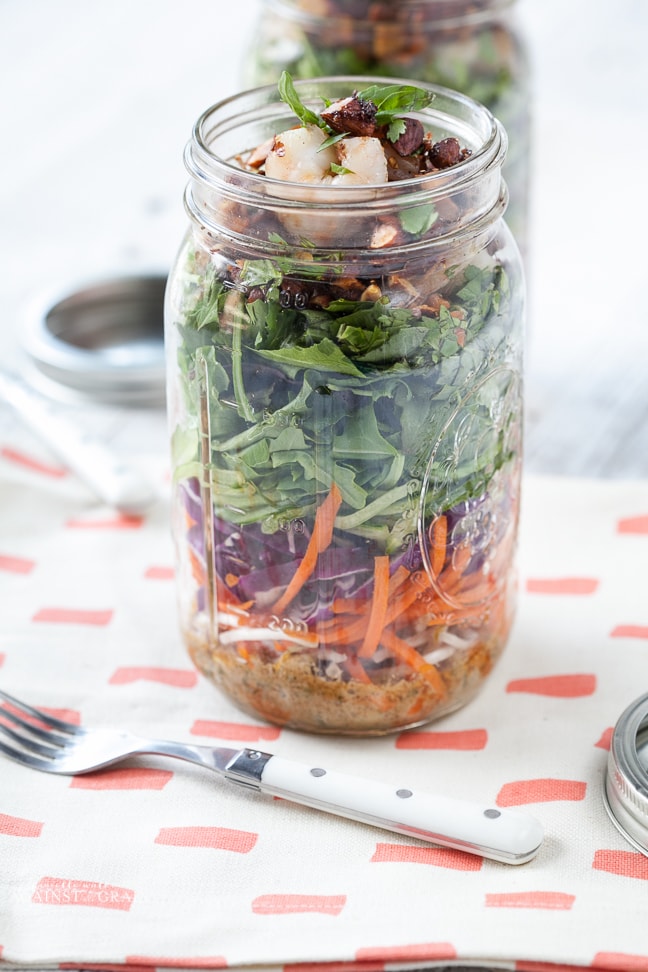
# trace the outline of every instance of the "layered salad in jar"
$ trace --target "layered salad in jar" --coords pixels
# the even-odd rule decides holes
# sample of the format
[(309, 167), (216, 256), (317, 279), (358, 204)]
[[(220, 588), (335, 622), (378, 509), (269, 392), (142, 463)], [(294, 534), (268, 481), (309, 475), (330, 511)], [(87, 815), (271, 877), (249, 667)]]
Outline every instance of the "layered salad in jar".
[[(365, 214), (346, 226), (328, 212), (254, 206), (225, 194), (229, 233), (189, 232), (168, 290), (167, 333), (172, 372), (170, 398), (174, 478), (173, 522), (183, 634), (193, 660), (241, 709), (273, 723), (321, 733), (377, 734), (422, 724), (464, 704), (477, 691), (506, 644), (514, 605), (513, 558), (517, 528), (520, 463), (519, 271), (514, 248), (492, 219), (453, 243), (453, 233), (477, 198), (472, 190), (388, 216)], [(229, 160), (257, 180), (327, 188), (381, 186), (439, 175), (442, 179), (470, 161), (471, 151), (457, 138), (428, 130), (418, 116), (434, 96), (418, 86), (370, 84), (314, 109), (303, 104), (289, 75), (283, 74), (278, 91), (295, 115), (290, 126)]]

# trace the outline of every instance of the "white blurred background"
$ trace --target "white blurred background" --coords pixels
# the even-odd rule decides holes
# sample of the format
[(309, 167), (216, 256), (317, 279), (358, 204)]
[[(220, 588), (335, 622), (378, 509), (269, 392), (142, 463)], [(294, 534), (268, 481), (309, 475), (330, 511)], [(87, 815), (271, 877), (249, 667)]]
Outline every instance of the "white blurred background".
[[(27, 305), (39, 295), (84, 279), (128, 271), (169, 269), (185, 226), (182, 196), (185, 180), (182, 153), (194, 120), (208, 105), (240, 87), (240, 66), (258, 11), (258, 0), (90, 0), (0, 0), (0, 146), (0, 295), (2, 310), (0, 350), (10, 364), (19, 356), (19, 336)], [(534, 74), (534, 121), (531, 244), (530, 333), (527, 360), (527, 468), (534, 472), (633, 477), (648, 475), (648, 309), (645, 231), (648, 209), (646, 182), (648, 138), (648, 3), (640, 0), (518, 0), (519, 15), (529, 44)]]

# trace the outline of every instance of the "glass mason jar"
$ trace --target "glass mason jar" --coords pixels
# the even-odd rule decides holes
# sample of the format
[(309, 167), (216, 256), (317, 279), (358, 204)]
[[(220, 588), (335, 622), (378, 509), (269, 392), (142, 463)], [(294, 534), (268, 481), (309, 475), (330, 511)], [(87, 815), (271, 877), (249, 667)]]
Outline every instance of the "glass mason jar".
[[(456, 137), (471, 154), (450, 168), (396, 182), (356, 187), (281, 182), (242, 166), (245, 153), (295, 125), (295, 118), (271, 86), (234, 96), (208, 109), (196, 123), (185, 157), (190, 176), (185, 199), (191, 223), (168, 281), (166, 315), (169, 417), (172, 439), (174, 537), (181, 627), (193, 663), (245, 712), (280, 725), (321, 733), (380, 734), (423, 724), (465, 704), (478, 691), (505, 646), (514, 610), (514, 567), (521, 460), (521, 342), (524, 302), (519, 252), (503, 219), (507, 193), (501, 175), (506, 136), (488, 110), (459, 94), (439, 88), (430, 107), (414, 114), (437, 138)], [(375, 80), (355, 77), (297, 82), (302, 102), (314, 108)]]
[(285, 69), (295, 78), (358, 74), (407, 78), (447, 87), (459, 91), (486, 105), (505, 127), (510, 142), (504, 169), (510, 200), (506, 218), (523, 253), (527, 250), (530, 135), (530, 74), (528, 53), (515, 14), (515, 0), (263, 0), (260, 16), (244, 67), (243, 82), (252, 86), (275, 82)]

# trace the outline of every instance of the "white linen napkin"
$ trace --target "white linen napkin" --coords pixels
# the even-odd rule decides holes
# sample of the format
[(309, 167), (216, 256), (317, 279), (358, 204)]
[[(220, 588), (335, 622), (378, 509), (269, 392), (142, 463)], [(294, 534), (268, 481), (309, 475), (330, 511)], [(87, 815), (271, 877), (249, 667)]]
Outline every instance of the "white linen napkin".
[[(544, 825), (547, 838), (537, 858), (517, 868), (437, 847), (238, 788), (183, 762), (147, 756), (82, 779), (45, 775), (0, 758), (0, 967), (111, 969), (217, 968), (344, 972), (457, 965), (544, 972), (551, 969), (648, 970), (648, 860), (622, 838), (603, 810), (602, 788), (611, 729), (623, 709), (648, 687), (648, 484), (526, 477), (523, 498), (518, 616), (508, 648), (478, 698), (456, 713), (418, 730), (376, 739), (318, 737), (267, 726), (241, 713), (193, 669), (180, 641), (177, 623), (167, 500), (144, 518), (125, 518), (102, 506), (34, 442), (3, 427), (0, 445), (0, 687), (25, 700), (88, 726), (121, 726), (139, 733), (200, 743), (255, 744), (271, 752), (386, 781), (412, 779), (420, 789), (530, 810)], [(162, 484), (164, 456), (140, 459)]]

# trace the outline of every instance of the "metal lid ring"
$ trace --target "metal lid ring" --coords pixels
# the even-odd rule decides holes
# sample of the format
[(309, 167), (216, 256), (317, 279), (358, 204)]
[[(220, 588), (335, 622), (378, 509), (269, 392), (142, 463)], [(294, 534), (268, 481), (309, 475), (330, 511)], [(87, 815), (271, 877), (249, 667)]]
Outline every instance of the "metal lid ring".
[(604, 791), (604, 802), (612, 821), (626, 839), (641, 852), (648, 857), (648, 693), (633, 702), (621, 715), (614, 729), (609, 752)]

